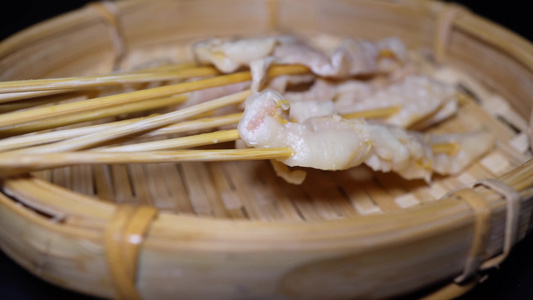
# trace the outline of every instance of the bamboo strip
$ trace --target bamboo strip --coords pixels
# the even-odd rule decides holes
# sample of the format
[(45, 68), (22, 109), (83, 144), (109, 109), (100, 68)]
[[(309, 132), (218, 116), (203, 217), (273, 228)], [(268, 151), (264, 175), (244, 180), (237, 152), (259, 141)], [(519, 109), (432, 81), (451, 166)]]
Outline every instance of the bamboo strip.
[(198, 196), (203, 195), (203, 200), (208, 207), (211, 214), (216, 217), (221, 218), (228, 218), (230, 215), (225, 207), (220, 195), (216, 189), (213, 180), (213, 178), (209, 172), (207, 164), (199, 163), (191, 164), (191, 169), (187, 172), (188, 176), (191, 176), (188, 187), (198, 189), (202, 191), (195, 197), (191, 196), (191, 200), (193, 204), (197, 201), (199, 201)]
[(378, 187), (375, 180), (372, 180), (365, 183), (364, 189), (367, 193), (381, 210), (386, 213), (401, 210), (401, 209), (395, 202), (393, 197), (384, 190)]
[(159, 128), (144, 134), (139, 137), (154, 137), (159, 136), (186, 132), (191, 131), (199, 131), (207, 129), (216, 128), (221, 126), (232, 125), (237, 124), (242, 117), (242, 113), (235, 113), (232, 114), (214, 117), (210, 117), (204, 118), (188, 121), (181, 122), (176, 124), (172, 124), (165, 127)]
[[(16, 126), (12, 128), (8, 128), (0, 131), (0, 135), (13, 135), (42, 130), (74, 123), (82, 122), (117, 115), (123, 113), (127, 113), (151, 109), (168, 105), (182, 103), (187, 97), (183, 96), (172, 97), (131, 104), (124, 107), (110, 108), (92, 112), (83, 113), (58, 119), (43, 121), (33, 124)], [(162, 135), (181, 132), (188, 130), (198, 130), (226, 125), (236, 124), (242, 116), (242, 112), (229, 115), (202, 119), (177, 124), (165, 127), (142, 135), (142, 137), (146, 137)], [(63, 133), (57, 132), (31, 136), (25, 136), (18, 139), (7, 140), (8, 143), (0, 146), (0, 151), (4, 151), (18, 148), (27, 147), (74, 137), (91, 132), (87, 127), (87, 130), (79, 129), (79, 134), (77, 134), (78, 130), (68, 130)], [(352, 117), (377, 118), (385, 116), (393, 111), (389, 109), (379, 109), (356, 112)], [(458, 150), (455, 144), (435, 145), (433, 151), (453, 154)], [(104, 129), (102, 125), (98, 130)]]
[(117, 204), (129, 203), (133, 204), (136, 202), (134, 198), (134, 193), (130, 178), (129, 171), (127, 165), (121, 164), (114, 164), (110, 166), (115, 194), (115, 199)]
[(364, 118), (370, 119), (377, 118), (384, 118), (389, 117), (397, 113), (401, 110), (401, 107), (388, 107), (384, 108), (379, 108), (371, 110), (367, 110), (359, 111), (341, 115), (342, 117), (347, 119)]
[(205, 174), (198, 169), (203, 166), (196, 163), (186, 163), (181, 165), (181, 167), (186, 174), (188, 175), (184, 177), (184, 182), (187, 189), (187, 193), (192, 207), (195, 214), (201, 216), (214, 216), (214, 209), (210, 206), (210, 201), (207, 197), (208, 192), (212, 196), (213, 196), (212, 192), (208, 191), (212, 188), (210, 180), (208, 182), (209, 177), (205, 177)]
[(62, 90), (60, 91), (29, 92), (20, 93), (0, 94), (0, 112), (8, 112), (20, 109), (27, 108), (41, 104), (45, 104), (64, 100), (65, 96), (76, 93), (83, 93), (88, 94), (92, 91), (80, 91), (76, 92), (73, 90)]
[(231, 219), (245, 219), (246, 217), (242, 210), (242, 204), (239, 198), (239, 194), (235, 190), (234, 186), (226, 174), (224, 169), (224, 165), (217, 163), (209, 163), (207, 167), (213, 181), (213, 184), (218, 193), (223, 204)]
[(189, 161), (216, 161), (239, 160), (260, 160), (282, 158), (286, 158), (292, 155), (292, 149), (288, 148), (263, 148), (259, 149), (251, 148), (249, 149), (213, 150), (186, 150), (125, 153), (113, 153), (86, 151), (84, 152), (72, 152), (37, 154), (24, 154), (12, 155), (1, 159), (0, 162), (1, 177), (11, 176), (28, 172), (50, 168), (54, 168), (79, 164), (117, 164), (140, 163), (180, 162)]
[(72, 166), (72, 175), (70, 179), (71, 181), (72, 190), (89, 196), (94, 196), (94, 185), (93, 180), (92, 167), (87, 165), (82, 165), (78, 166)]
[(337, 184), (332, 181), (331, 177), (327, 178), (329, 176), (317, 176), (315, 177), (311, 176), (311, 177), (305, 186), (312, 198), (319, 214), (322, 218), (327, 220), (340, 219), (357, 215), (352, 206), (347, 203), (345, 198), (339, 190)]
[(217, 70), (212, 67), (195, 67), (197, 68), (181, 69), (172, 71), (170, 70), (155, 72), (138, 72), (130, 74), (117, 74), (67, 78), (45, 79), (40, 79), (16, 81), (8, 81), (0, 82), (0, 94), (10, 93), (33, 92), (48, 91), (66, 89), (70, 90), (74, 89), (81, 89), (134, 83), (185, 79), (218, 75), (220, 74)]
[(287, 188), (287, 192), (289, 196), (294, 199), (294, 203), (295, 207), (299, 212), (302, 216), (305, 221), (317, 221), (322, 219), (320, 215), (317, 211), (309, 194), (302, 190), (292, 186)]
[(154, 199), (150, 188), (151, 182), (154, 178), (148, 175), (146, 170), (148, 165), (138, 164), (127, 165), (128, 173), (131, 180), (131, 184), (135, 198), (135, 203), (139, 205), (154, 205)]
[(433, 144), (432, 143), (431, 148), (434, 153), (446, 153), (450, 155), (455, 155), (460, 151), (460, 147), (458, 144), (454, 143), (440, 143), (438, 144)]
[(72, 89), (65, 89), (61, 90), (40, 91), (32, 92), (22, 92), (16, 93), (0, 94), (0, 104), (4, 104), (4, 105), (10, 102), (13, 102), (21, 100), (25, 100), (33, 98), (48, 96), (56, 95), (66, 93), (72, 92), (74, 90)]
[(182, 166), (185, 164), (174, 164), (172, 165), (175, 170), (167, 179), (171, 185), (175, 188), (174, 193), (175, 201), (177, 202), (177, 206), (180, 212), (185, 214), (189, 214), (194, 215), (194, 209), (186, 188), (186, 176)]
[[(4, 139), (0, 145), (0, 151), (5, 151), (34, 146), (63, 140), (102, 131), (119, 126), (140, 120), (143, 118), (135, 118), (126, 120), (77, 128), (67, 129), (50, 132), (46, 132), (33, 135), (26, 135)], [(175, 124), (168, 125), (140, 135), (139, 138), (147, 138), (186, 132), (191, 131), (199, 131), (216, 127), (235, 124), (238, 123), (242, 116), (242, 112), (233, 114), (216, 117), (202, 118), (196, 120), (186, 121)]]
[[(145, 180), (147, 184), (143, 184), (148, 188), (151, 197), (147, 199), (147, 204), (161, 209), (170, 210), (175, 210), (175, 205), (170, 196), (165, 181), (165, 177), (166, 175), (163, 170), (161, 164), (146, 164), (144, 166), (147, 171), (143, 174)], [(130, 168), (130, 175), (132, 172), (133, 168)]]
[[(88, 111), (142, 101), (150, 99), (166, 97), (172, 95), (185, 93), (198, 90), (251, 80), (251, 76), (250, 72), (241, 72), (195, 81), (182, 83), (126, 93), (87, 100), (80, 102), (61, 104), (57, 106), (4, 114), (0, 122), (0, 127), (16, 125), (31, 121), (38, 121)], [(308, 68), (300, 66), (275, 66), (269, 69), (269, 76), (274, 76), (307, 73)]]
[(285, 219), (293, 221), (301, 221), (302, 217), (294, 206), (291, 198), (287, 196), (285, 192), (286, 188), (286, 184), (280, 180), (280, 178), (273, 172), (272, 168), (268, 168), (269, 171), (268, 176), (265, 176), (266, 186), (267, 190), (272, 193), (271, 197), (276, 200), (283, 215)]
[(70, 179), (71, 173), (71, 169), (66, 167), (61, 167), (52, 170), (52, 182), (57, 185), (65, 187), (66, 189), (70, 189), (71, 188), (70, 183), (71, 185)]
[(148, 117), (135, 122), (129, 123), (116, 127), (112, 127), (106, 130), (48, 145), (23, 149), (16, 152), (20, 153), (48, 153), (77, 150), (101, 144), (105, 142), (134, 134), (146, 132), (150, 130), (172, 124), (203, 113), (222, 107), (242, 102), (250, 93), (250, 91), (245, 91), (217, 99), (180, 110), (157, 116)]
[(95, 149), (95, 151), (102, 152), (139, 152), (161, 150), (175, 149), (200, 146), (221, 143), (229, 141), (234, 141), (238, 139), (239, 135), (237, 130), (223, 130), (190, 136), (143, 143), (112, 147)]
[(239, 199), (243, 205), (243, 213), (247, 218), (259, 220), (264, 219), (262, 211), (255, 198), (252, 190), (253, 186), (252, 182), (255, 177), (253, 171), (257, 164), (245, 164), (241, 162), (233, 161), (227, 163), (227, 171), (229, 179), (231, 180), (236, 191), (239, 195)]
[(31, 135), (25, 135), (2, 139), (2, 144), (0, 144), (0, 150), (2, 152), (11, 150), (39, 145), (59, 141), (84, 135), (115, 127), (125, 124), (132, 123), (143, 118), (136, 118), (134, 119), (124, 120), (115, 122), (76, 128), (67, 129), (49, 132), (39, 133)]
[(0, 129), (0, 136), (12, 136), (54, 128), (90, 121), (131, 113), (143, 111), (147, 111), (167, 106), (180, 104), (187, 100), (187, 96), (183, 95), (178, 95), (178, 96), (155, 99), (130, 104), (117, 107), (113, 107), (97, 110), (84, 112), (68, 116), (46, 120), (19, 125), (7, 127)]
[(198, 67), (198, 64), (194, 61), (186, 61), (182, 62), (173, 64), (165, 64), (157, 66), (144, 68), (137, 70), (133, 70), (128, 73), (143, 73), (148, 72), (169, 71), (174, 71), (193, 68)]
[(187, 192), (180, 174), (175, 164), (163, 164), (160, 166), (163, 170), (164, 176), (164, 180), (166, 184), (170, 199), (173, 202), (174, 212), (184, 214), (193, 214), (193, 210), (190, 202), (188, 198)]
[(98, 165), (93, 167), (94, 169), (94, 175), (96, 195), (98, 199), (105, 201), (110, 201), (114, 200), (115, 196), (114, 188), (112, 184), (111, 175), (109, 171), (110, 166), (104, 165)]

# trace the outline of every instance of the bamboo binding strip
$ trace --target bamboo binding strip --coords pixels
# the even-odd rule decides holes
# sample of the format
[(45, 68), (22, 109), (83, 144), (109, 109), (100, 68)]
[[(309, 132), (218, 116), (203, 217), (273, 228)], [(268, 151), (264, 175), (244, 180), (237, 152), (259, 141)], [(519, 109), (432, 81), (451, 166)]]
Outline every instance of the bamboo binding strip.
[(492, 179), (485, 179), (475, 183), (472, 187), (480, 186), (484, 186), (503, 196), (506, 201), (506, 211), (505, 234), (502, 254), (486, 261), (481, 266), (481, 270), (483, 270), (498, 266), (509, 254), (517, 239), (519, 220), (519, 215), (521, 203), (521, 198), (518, 192), (506, 184), (500, 181)]
[(151, 223), (157, 215), (157, 209), (149, 206), (134, 206), (125, 204), (117, 206), (116, 211), (106, 227), (104, 234), (104, 240), (106, 259), (115, 289), (115, 298), (120, 300), (124, 299), (131, 300), (141, 299), (135, 287), (138, 255), (144, 237), (149, 229)]
[(475, 226), (472, 244), (470, 251), (466, 260), (466, 263), (462, 274), (453, 280), (457, 283), (463, 283), (466, 281), (471, 279), (473, 274), (477, 272), (482, 260), (482, 255), (485, 254), (487, 241), (490, 230), (490, 223), (491, 211), (486, 200), (476, 192), (470, 189), (464, 189), (454, 193), (458, 198), (467, 203), (473, 210), (475, 214)]

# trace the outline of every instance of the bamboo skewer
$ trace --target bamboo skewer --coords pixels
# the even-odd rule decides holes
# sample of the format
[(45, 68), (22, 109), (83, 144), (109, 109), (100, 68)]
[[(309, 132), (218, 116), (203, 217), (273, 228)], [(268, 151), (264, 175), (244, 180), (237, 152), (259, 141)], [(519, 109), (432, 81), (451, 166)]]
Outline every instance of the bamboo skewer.
[(391, 107), (379, 108), (370, 110), (358, 111), (341, 115), (343, 118), (347, 119), (364, 118), (368, 119), (377, 118), (384, 118), (389, 117), (397, 113), (401, 110), (401, 107), (395, 106)]
[[(127, 145), (96, 149), (94, 151), (111, 152), (140, 152), (165, 150), (199, 146), (215, 144), (224, 142), (235, 141), (240, 138), (238, 131), (235, 128), (230, 130), (225, 130), (182, 137), (171, 139)], [(460, 147), (455, 143), (442, 143), (438, 144), (434, 144), (430, 146), (433, 152), (454, 155), (458, 153)]]
[[(85, 135), (115, 127), (135, 122), (144, 118), (136, 118), (127, 120), (76, 128), (68, 129), (50, 132), (41, 133), (33, 135), (26, 135), (4, 139), (0, 145), (0, 152), (39, 145), (54, 142), (60, 141)], [(233, 114), (216, 117), (203, 118), (174, 124), (159, 128), (141, 135), (138, 138), (143, 138), (154, 137), (191, 131), (203, 130), (238, 123), (242, 116), (242, 112)]]
[(240, 138), (238, 131), (235, 129), (230, 130), (225, 130), (189, 136), (150, 142), (105, 148), (95, 149), (95, 151), (102, 152), (138, 152), (155, 151), (175, 149), (208, 145), (226, 142), (230, 141), (234, 141)]
[[(58, 103), (62, 101), (68, 101), (74, 99), (82, 99), (82, 97), (85, 99), (94, 98), (93, 95), (96, 95), (96, 90), (84, 90), (74, 91), (66, 90), (61, 93), (55, 93), (51, 95), (45, 95), (34, 98), (31, 97), (22, 99), (19, 101), (0, 103), (0, 111), (2, 114), (18, 110), (27, 109), (33, 109), (47, 105), (53, 103)], [(0, 99), (2, 95), (9, 95), (7, 94), (0, 94)], [(21, 94), (20, 92), (15, 94)]]
[[(115, 115), (113, 112), (127, 113), (141, 110), (142, 109), (154, 108), (168, 104), (178, 104), (187, 98), (184, 96), (180, 96), (147, 101), (147, 103), (140, 102), (137, 110), (137, 104), (133, 104), (120, 108), (112, 108), (95, 112), (90, 112), (77, 115), (58, 120), (43, 121), (36, 124), (22, 125), (16, 127), (0, 130), (0, 135), (16, 135), (56, 127), (71, 124), (68, 120), (77, 120), (81, 122), (92, 120), (94, 119), (85, 116), (94, 116), (105, 117)], [(0, 151), (5, 151), (47, 143), (54, 142), (91, 133), (122, 124), (130, 123), (123, 121), (99, 125), (88, 126), (83, 128), (69, 129), (47, 133), (43, 133), (36, 135), (13, 137), (4, 141), (0, 147)], [(190, 131), (202, 130), (222, 126), (236, 124), (241, 120), (242, 112), (233, 114), (187, 121), (162, 127), (139, 136), (142, 138), (147, 137), (153, 137)], [(379, 118), (389, 116), (398, 110), (395, 108), (382, 108), (384, 109), (362, 111), (354, 113), (352, 117), (368, 118), (366, 119)], [(105, 113), (109, 110), (109, 114)]]
[(232, 114), (214, 117), (210, 117), (193, 120), (170, 125), (165, 127), (162, 127), (146, 133), (140, 136), (141, 138), (146, 137), (154, 137), (164, 135), (172, 134), (181, 133), (189, 131), (195, 131), (209, 129), (224, 126), (236, 124), (240, 121), (242, 117), (242, 113), (235, 113)]
[[(208, 88), (221, 86), (251, 80), (251, 75), (249, 71), (226, 75), (190, 82), (179, 83), (172, 85), (159, 87), (127, 93), (97, 98), (79, 102), (62, 104), (52, 107), (48, 107), (25, 111), (15, 112), (4, 114), (0, 122), (0, 127), (17, 125), (32, 121), (38, 121), (88, 111), (142, 101), (150, 99), (166, 97), (177, 94), (185, 93)], [(273, 66), (269, 71), (269, 76), (274, 76), (294, 74), (301, 74), (309, 71), (306, 67), (296, 65), (294, 66)]]
[[(74, 91), (77, 89), (79, 90), (79, 86), (77, 86), (73, 89), (69, 89), (67, 88), (59, 90), (50, 90), (26, 92), (6, 93), (0, 93), (0, 103), (4, 103), (33, 98), (60, 94), (69, 92)], [(116, 75), (118, 80), (120, 75), (125, 75), (154, 72), (160, 72), (165, 71), (167, 72), (176, 71), (198, 67), (195, 62), (184, 62), (180, 63), (171, 65), (165, 65), (157, 67), (149, 68), (144, 69)], [(32, 82), (32, 80), (26, 80), (26, 82)], [(64, 80), (71, 79), (73, 78), (64, 78)], [(181, 75), (188, 75), (185, 72)], [(14, 82), (24, 82), (22, 81), (11, 81)]]
[(133, 153), (127, 152), (111, 152), (113, 153), (90, 151), (37, 154), (29, 154), (13, 155), (8, 159), (0, 159), (0, 177), (5, 177), (23, 174), (28, 172), (51, 168), (62, 167), (78, 164), (123, 164), (175, 162), (196, 161), (224, 161), (247, 160), (266, 160), (280, 158), (286, 158), (292, 156), (292, 149), (288, 148), (250, 148), (248, 149), (208, 150), (186, 150), (164, 151), (137, 152)]
[(0, 104), (12, 102), (20, 100), (24, 100), (34, 98), (54, 95), (66, 93), (73, 91), (73, 89), (64, 89), (60, 90), (52, 90), (42, 91), (28, 92), (24, 92), (10, 93), (0, 94)]
[(45, 153), (71, 151), (83, 149), (112, 140), (139, 133), (146, 132), (153, 129), (163, 127), (212, 110), (242, 102), (247, 96), (251, 94), (251, 91), (247, 90), (235, 94), (210, 101), (162, 115), (145, 118), (135, 122), (116, 127), (113, 127), (101, 132), (97, 132), (87, 135), (48, 145), (18, 150), (15, 152), (34, 153)]
[[(1, 176), (9, 176), (18, 175), (26, 172), (55, 167), (61, 167), (76, 164), (118, 163), (166, 162), (193, 161), (206, 161), (227, 160), (232, 154), (232, 150), (236, 151), (233, 158), (237, 160), (266, 159), (272, 159), (281, 158), (276, 151), (272, 157), (265, 156), (264, 152), (251, 152), (259, 155), (256, 157), (239, 149), (220, 150), (225, 152), (215, 152), (219, 150), (189, 150), (185, 152), (168, 153), (160, 150), (173, 149), (213, 144), (237, 140), (239, 136), (238, 131), (234, 129), (214, 132), (166, 140), (129, 145), (98, 149), (91, 151), (36, 154), (32, 152), (19, 154), (4, 154), (0, 159), (0, 169), (6, 168)], [(457, 151), (457, 144), (437, 144), (432, 146), (432, 150), (438, 153), (449, 153), (453, 155), (450, 151)], [(125, 156), (120, 159), (108, 161), (113, 156), (90, 156), (90, 152), (105, 153), (119, 153)], [(140, 159), (138, 155), (145, 155), (149, 153), (153, 154), (145, 160)], [(250, 148), (245, 150), (264, 150), (273, 148)], [(288, 153), (292, 153), (291, 148), (282, 148)], [(207, 157), (212, 154), (216, 155), (212, 158)], [(132, 152), (136, 153), (129, 155), (125, 155)], [(283, 158), (291, 155), (282, 155)]]
[(134, 103), (117, 107), (113, 107), (97, 110), (84, 112), (59, 118), (24, 124), (16, 126), (7, 127), (0, 129), (0, 136), (12, 136), (54, 128), (95, 120), (118, 115), (155, 109), (171, 105), (176, 105), (184, 102), (187, 100), (187, 96), (183, 95), (178, 95), (178, 96), (155, 99)]
[(123, 74), (96, 76), (78, 77), (69, 78), (47, 79), (28, 80), (0, 82), (0, 93), (9, 93), (32, 92), (51, 91), (65, 89), (72, 90), (73, 87), (79, 89), (134, 83), (158, 81), (182, 79), (219, 75), (220, 73), (212, 67), (198, 67), (195, 68), (154, 72), (143, 72), (128, 74)]
[(126, 124), (135, 122), (144, 118), (135, 118), (126, 120), (83, 127), (35, 134), (30, 135), (26, 135), (3, 139), (0, 145), (0, 152), (10, 151), (11, 150), (35, 146), (64, 140), (88, 134)]
[(450, 155), (454, 155), (458, 153), (460, 150), (460, 146), (456, 143), (441, 143), (437, 144), (432, 144), (431, 147), (433, 152), (436, 153), (445, 153)]
[(141, 73), (145, 72), (164, 71), (174, 71), (193, 68), (198, 67), (198, 64), (194, 61), (184, 61), (186, 62), (182, 62), (173, 64), (167, 64), (151, 67), (144, 68), (137, 70), (133, 70), (127, 73)]
[[(129, 120), (99, 125), (53, 132), (8, 139), (0, 146), (0, 151), (5, 151), (59, 141), (80, 136), (86, 134), (90, 134), (99, 131), (130, 123), (144, 119), (145, 118), (140, 118), (133, 120)], [(187, 121), (163, 127), (147, 133), (140, 136), (140, 138), (153, 137), (170, 134), (178, 133), (186, 131), (201, 130), (209, 128), (215, 128), (219, 126), (230, 125), (238, 123), (242, 116), (242, 112), (228, 115)], [(389, 116), (398, 110), (396, 107), (373, 110), (369, 110), (353, 113), (348, 117), (355, 118), (380, 118)], [(457, 144), (437, 144), (432, 146), (432, 150), (436, 153), (447, 153), (451, 154), (456, 153), (459, 149)], [(218, 136), (214, 133), (210, 133), (211, 138), (220, 141), (230, 141), (227, 135), (222, 136)], [(187, 97), (171, 97), (180, 102), (179, 98), (185, 99)], [(158, 100), (154, 100), (149, 103), (155, 106)], [(235, 131), (232, 136), (237, 140), (238, 136)], [(165, 98), (158, 101), (168, 101), (172, 98)], [(186, 138), (195, 139), (194, 135)], [(129, 149), (135, 149), (130, 144)], [(165, 142), (167, 141), (159, 141), (154, 143)], [(20, 127), (14, 127), (15, 131)], [(157, 150), (162, 150), (167, 148), (161, 148)], [(187, 146), (196, 145), (193, 143)], [(130, 106), (135, 107), (135, 103)], [(122, 147), (112, 147), (116, 149)], [(139, 151), (148, 151), (146, 150), (136, 150)], [(71, 117), (75, 119), (76, 115)], [(90, 115), (95, 113), (87, 113)], [(83, 118), (80, 115), (79, 119)], [(128, 110), (126, 112), (132, 112)]]

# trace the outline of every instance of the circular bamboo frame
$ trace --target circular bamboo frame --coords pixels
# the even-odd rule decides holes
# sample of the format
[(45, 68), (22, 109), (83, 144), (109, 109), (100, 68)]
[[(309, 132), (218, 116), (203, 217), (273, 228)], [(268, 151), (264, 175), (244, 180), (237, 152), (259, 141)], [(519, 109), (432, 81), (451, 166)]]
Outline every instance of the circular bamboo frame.
[[(178, 215), (141, 206), (115, 205), (81, 195), (33, 177), (20, 177), (3, 181), (0, 197), (0, 248), (18, 263), (49, 282), (84, 293), (106, 298), (141, 299), (228, 299), (271, 298), (320, 299), (386, 298), (448, 283), (464, 271), (470, 260), (480, 260), (474, 266), (499, 254), (504, 249), (506, 204), (505, 197), (486, 187), (469, 188), (451, 193), (439, 201), (383, 214), (329, 221), (242, 221)], [(128, 1), (116, 3), (116, 16), (120, 16), (120, 42), (132, 49), (166, 43), (175, 33), (185, 41), (220, 34), (253, 34), (281, 30), (301, 33), (324, 32), (369, 38), (390, 35), (400, 36), (410, 47), (432, 49), (442, 54), (442, 59), (461, 68), (507, 99), (512, 108), (524, 117), (528, 117), (532, 106), (533, 88), (520, 82), (533, 82), (533, 45), (514, 34), (467, 11), (463, 11), (447, 22), (445, 17), (450, 6), (439, 2), (417, 0), (333, 1), (202, 1)], [(109, 72), (117, 65), (117, 41), (110, 41), (109, 24), (94, 7), (88, 6), (21, 32), (0, 44), (1, 80), (81, 75), (79, 69), (91, 73)], [(533, 162), (530, 161), (497, 179), (519, 193), (522, 210), (513, 222), (518, 224), (518, 237), (523, 238), (530, 227)], [(438, 291), (437, 297), (458, 295), (473, 285), (468, 283), (462, 286), (452, 284)], [(30, 65), (62, 50), (64, 54), (44, 61), (39, 69)], [(450, 30), (435, 42), (440, 26), (450, 26)], [(489, 237), (474, 250), (478, 235)], [(485, 209), (471, 202), (479, 198), (484, 199)], [(484, 209), (491, 212), (484, 224), (481, 220)], [(63, 49), (58, 50), (54, 44), (64, 40)], [(75, 46), (84, 40), (84, 47)]]

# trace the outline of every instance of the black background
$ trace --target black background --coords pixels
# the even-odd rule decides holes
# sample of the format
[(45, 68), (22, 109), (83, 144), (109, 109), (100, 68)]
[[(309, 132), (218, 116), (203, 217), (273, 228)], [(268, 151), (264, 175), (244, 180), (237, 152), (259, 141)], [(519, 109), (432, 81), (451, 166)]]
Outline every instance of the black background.
[[(460, 298), (461, 300), (476, 299), (533, 299), (533, 238), (530, 237), (516, 246), (511, 255), (499, 268), (489, 272), (489, 279), (479, 285), (473, 290)], [(88, 300), (94, 298), (67, 291), (44, 282), (25, 271), (0, 252), (0, 299), (75, 299)], [(42, 0), (40, 1), (3, 1), (0, 10), (0, 40), (36, 23), (65, 12), (78, 8), (90, 2), (86, 0)], [(478, 14), (494, 21), (533, 41), (533, 27), (531, 23), (532, 15), (528, 5), (529, 1), (461, 1), (457, 0), (452, 2), (460, 3)]]

